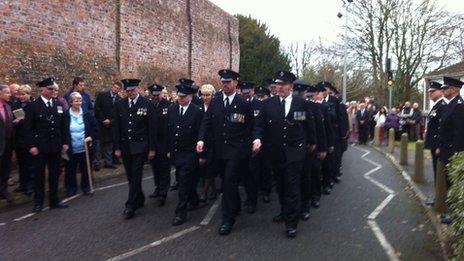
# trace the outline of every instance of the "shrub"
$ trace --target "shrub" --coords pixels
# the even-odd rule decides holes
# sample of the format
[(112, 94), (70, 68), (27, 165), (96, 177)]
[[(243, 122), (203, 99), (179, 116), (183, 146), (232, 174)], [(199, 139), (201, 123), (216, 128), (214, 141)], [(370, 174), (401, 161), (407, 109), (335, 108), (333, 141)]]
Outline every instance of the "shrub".
[(449, 177), (452, 185), (448, 192), (447, 200), (450, 214), (453, 218), (452, 228), (453, 228), (456, 234), (456, 239), (453, 245), (454, 254), (457, 260), (464, 260), (464, 152), (461, 152), (453, 157), (448, 167), (449, 172)]

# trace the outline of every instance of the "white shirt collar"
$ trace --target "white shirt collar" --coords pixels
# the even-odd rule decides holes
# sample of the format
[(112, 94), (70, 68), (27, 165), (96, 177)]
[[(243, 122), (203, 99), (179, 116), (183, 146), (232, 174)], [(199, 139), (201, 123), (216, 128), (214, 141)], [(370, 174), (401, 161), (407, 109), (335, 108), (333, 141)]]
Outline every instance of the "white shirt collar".
[(130, 105), (130, 101), (132, 100), (135, 106), (135, 104), (136, 104), (138, 99), (140, 95), (139, 93), (134, 99), (132, 99), (128, 98), (129, 105)]
[(51, 106), (53, 106), (53, 99), (51, 98), (52, 99), (47, 99), (41, 95), (42, 96), (40, 96), (43, 101), (45, 104), (46, 106), (48, 101), (49, 103), (50, 101)]
[(438, 99), (437, 100), (435, 103), (436, 104), (440, 102), (442, 99), (445, 103), (449, 103), (448, 102), (444, 96)]
[(223, 101), (224, 103), (227, 97), (229, 98), (229, 104), (232, 104), (232, 102), (236, 94), (236, 92), (235, 92), (232, 94), (228, 96), (223, 92)]
[(186, 105), (184, 106), (179, 105), (182, 109), (183, 107), (183, 111), (184, 115), (190, 105), (191, 102)]

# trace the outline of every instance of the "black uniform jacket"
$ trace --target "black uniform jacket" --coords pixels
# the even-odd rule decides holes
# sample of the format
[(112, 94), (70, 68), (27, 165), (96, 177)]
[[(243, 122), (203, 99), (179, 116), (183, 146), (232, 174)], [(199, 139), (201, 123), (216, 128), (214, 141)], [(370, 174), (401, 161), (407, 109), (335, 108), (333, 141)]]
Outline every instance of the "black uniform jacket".
[(28, 108), (25, 110), (26, 114), (24, 122), (24, 127), (27, 131), (25, 136), (26, 142), (28, 148), (37, 147), (40, 153), (52, 153), (61, 152), (63, 144), (69, 144), (69, 140), (66, 134), (66, 124), (64, 114), (65, 112), (63, 106), (59, 100), (53, 99), (51, 108), (48, 108), (40, 96), (35, 100), (28, 104)]
[(157, 153), (159, 154), (163, 154), (167, 153), (168, 149), (168, 144), (167, 140), (168, 136), (168, 108), (173, 104), (166, 99), (162, 99), (159, 103), (154, 103), (155, 110), (157, 117)]
[[(183, 116), (180, 116), (180, 104), (175, 104), (168, 109), (168, 118), (167, 122), (168, 128), (168, 134), (167, 138), (168, 150), (171, 154), (171, 158), (176, 165), (186, 163), (191, 161), (191, 155), (197, 155), (195, 150), (199, 131), (203, 116), (203, 110), (192, 102), (188, 107)], [(183, 157), (184, 154), (189, 154), (189, 156)]]
[[(203, 119), (199, 133), (198, 140), (203, 142), (210, 141), (212, 146), (207, 145), (208, 149), (213, 149), (213, 154), (215, 158), (224, 159), (243, 159), (251, 149), (250, 138), (253, 125), (253, 112), (251, 108), (250, 103), (240, 96), (236, 94), (230, 105), (226, 109), (224, 106), (223, 95), (218, 95), (213, 98)], [(206, 137), (209, 136), (210, 140)]]
[(439, 131), (440, 135), (440, 159), (446, 163), (449, 162), (450, 158), (456, 153), (464, 150), (464, 101), (461, 96), (457, 95), (454, 99), (450, 101), (445, 110), (440, 121)]
[(131, 155), (143, 153), (148, 153), (149, 150), (156, 150), (157, 141), (156, 140), (156, 125), (156, 115), (153, 103), (149, 100), (139, 95), (136, 103), (130, 109), (129, 106), (128, 98), (123, 99), (116, 103), (115, 110), (115, 115), (113, 129), (115, 150), (121, 150), (122, 155)]
[(426, 132), (425, 143), (425, 147), (429, 149), (433, 149), (434, 150), (439, 147), (440, 142), (439, 139), (440, 138), (439, 134), (439, 130), (440, 120), (442, 116), (447, 104), (444, 100), (445, 99), (441, 99), (441, 100), (434, 104), (433, 108), (431, 110), (428, 115), (428, 122)]
[(286, 163), (301, 161), (305, 159), (308, 144), (316, 144), (315, 128), (314, 123), (314, 117), (310, 110), (307, 102), (302, 97), (293, 96), (289, 113), (285, 117), (284, 111), (281, 105), (280, 97), (275, 96), (264, 101), (262, 109), (256, 121), (253, 135), (254, 139), (260, 139), (267, 150), (267, 155), (269, 155), (272, 161), (276, 161)]

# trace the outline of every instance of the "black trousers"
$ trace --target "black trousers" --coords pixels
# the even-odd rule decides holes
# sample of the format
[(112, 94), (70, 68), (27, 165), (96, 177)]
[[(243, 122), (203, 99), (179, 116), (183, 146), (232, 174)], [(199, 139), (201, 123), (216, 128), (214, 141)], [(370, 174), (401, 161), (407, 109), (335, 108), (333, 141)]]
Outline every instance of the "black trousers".
[(25, 191), (32, 191), (34, 186), (34, 171), (33, 164), (31, 164), (32, 160), (32, 156), (30, 154), (28, 149), (24, 148), (16, 148), (15, 151), (18, 165), (19, 173), (19, 177), (20, 187)]
[(332, 170), (335, 166), (333, 165), (334, 159), (336, 153), (335, 150), (332, 152), (327, 154), (327, 155), (323, 161), (322, 162), (322, 186), (325, 187), (329, 187), (331, 182), (334, 180), (332, 174), (333, 174), (333, 170)]
[(44, 153), (40, 153), (33, 157), (34, 167), (35, 171), (34, 184), (34, 204), (42, 206), (44, 202), (45, 190), (45, 168), (48, 167), (48, 174), (49, 196), (49, 201), (50, 205), (54, 205), (59, 203), (58, 190), (58, 184), (59, 176), (61, 172), (61, 152)]
[(176, 214), (186, 214), (187, 204), (198, 204), (198, 195), (196, 190), (198, 182), (198, 160), (195, 152), (186, 154), (176, 155), (176, 157), (183, 157), (183, 163), (176, 163), (175, 166), (176, 172), (178, 179), (177, 181), (179, 186), (178, 189), (178, 202), (176, 210)]
[[(166, 197), (169, 190), (171, 179), (170, 175), (171, 165), (170, 161), (167, 156), (167, 154), (157, 154), (154, 159), (150, 161), (152, 168), (154, 180), (155, 189), (161, 197)], [(178, 175), (176, 171), (176, 176)]]
[(322, 161), (318, 159), (316, 154), (316, 156), (314, 156), (313, 161), (311, 165), (311, 181), (310, 185), (311, 189), (310, 188), (311, 199), (318, 200), (320, 200), (321, 196), (322, 180)]
[(286, 226), (289, 227), (296, 228), (299, 220), (300, 209), (301, 205), (301, 195), (300, 191), (301, 187), (301, 176), (303, 172), (304, 165), (304, 161), (300, 161), (289, 163), (277, 162), (273, 163), (273, 169), (276, 181), (276, 188), (281, 206), (282, 214), (284, 215)]
[(434, 178), (434, 185), (436, 185), (436, 179), (437, 165), (437, 161), (439, 158), (437, 154), (436, 156), (436, 148), (432, 148), (431, 150), (430, 148), (432, 159), (433, 168)]
[(242, 165), (242, 170), (240, 171), (242, 174), (242, 179), (246, 193), (246, 204), (257, 205), (258, 190), (259, 174), (260, 169), (258, 158), (249, 156)]
[(271, 193), (272, 187), (272, 174), (271, 165), (268, 158), (267, 158), (265, 154), (261, 152), (262, 153), (256, 154), (257, 160), (255, 167), (259, 170), (258, 173), (259, 173), (258, 178), (258, 186), (260, 190), (264, 195), (268, 195)]
[(2, 195), (7, 198), (11, 198), (11, 194), (8, 191), (8, 181), (10, 177), (11, 166), (12, 150), (11, 146), (7, 144), (5, 147), (3, 155), (0, 156), (0, 195)]
[(300, 187), (301, 189), (301, 211), (310, 211), (311, 191), (312, 183), (314, 182), (312, 176), (312, 165), (314, 164), (314, 160), (317, 154), (313, 153), (307, 153), (305, 158), (303, 171), (301, 175)]
[(82, 153), (78, 153), (70, 155), (70, 159), (65, 165), (65, 186), (67, 194), (73, 194), (77, 193), (77, 181), (76, 179), (78, 167), (81, 174), (81, 180), (80, 187), (83, 192), (90, 192), (89, 182), (89, 178), (86, 163), (85, 152)]
[(222, 203), (222, 214), (223, 222), (229, 222), (234, 223), (237, 215), (241, 208), (241, 202), (238, 187), (240, 176), (239, 177), (240, 164), (244, 164), (242, 159), (219, 159), (215, 158), (213, 164), (214, 172), (219, 174), (222, 178), (222, 188), (223, 192)]
[(142, 187), (143, 166), (147, 158), (147, 153), (140, 153), (142, 154), (126, 155), (122, 156), (123, 163), (128, 181), (129, 185), (129, 189), (128, 198), (125, 204), (126, 208), (134, 210), (144, 205), (145, 197), (143, 192)]
[(332, 160), (333, 167), (331, 168), (332, 172), (332, 176), (333, 178), (338, 177), (340, 176), (340, 172), (342, 156), (342, 144), (343, 140), (341, 138), (337, 138), (337, 139), (334, 145), (334, 148)]
[(360, 144), (365, 144), (368, 140), (369, 134), (369, 130), (368, 123), (366, 123), (362, 125), (360, 123), (359, 128), (359, 139), (358, 139)]

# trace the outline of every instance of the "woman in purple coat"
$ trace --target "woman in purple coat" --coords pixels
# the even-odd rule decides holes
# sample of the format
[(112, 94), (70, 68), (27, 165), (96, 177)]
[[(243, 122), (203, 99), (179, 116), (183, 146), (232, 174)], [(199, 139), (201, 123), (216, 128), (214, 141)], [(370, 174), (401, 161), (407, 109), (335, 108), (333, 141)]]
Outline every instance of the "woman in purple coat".
[(397, 113), (397, 109), (394, 107), (393, 107), (388, 115), (387, 114), (385, 126), (386, 130), (388, 130), (392, 127), (395, 131), (395, 140), (399, 140), (399, 129), (400, 125), (399, 121), (400, 119)]

